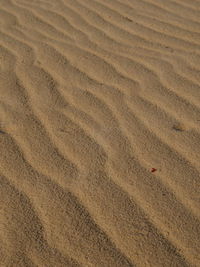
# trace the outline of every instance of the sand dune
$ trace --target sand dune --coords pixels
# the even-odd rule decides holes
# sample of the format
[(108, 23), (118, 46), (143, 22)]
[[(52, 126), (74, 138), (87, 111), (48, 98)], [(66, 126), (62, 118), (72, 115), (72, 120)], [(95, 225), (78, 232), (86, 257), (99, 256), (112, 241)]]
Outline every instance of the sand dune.
[(0, 199), (1, 203), (0, 224), (0, 267), (61, 266), (97, 266), (101, 267), (134, 266), (172, 267), (177, 266), (200, 266), (200, 83), (200, 0), (42, 0), (0, 0)]

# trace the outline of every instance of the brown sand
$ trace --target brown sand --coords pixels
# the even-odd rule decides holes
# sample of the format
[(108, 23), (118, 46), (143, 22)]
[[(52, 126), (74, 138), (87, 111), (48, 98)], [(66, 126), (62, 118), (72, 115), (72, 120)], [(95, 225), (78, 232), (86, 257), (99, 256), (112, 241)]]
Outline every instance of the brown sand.
[(63, 266), (97, 266), (102, 267), (135, 266), (169, 267), (200, 266), (200, 45), (200, 0), (0, 0), (0, 202), (0, 263), (2, 267)]

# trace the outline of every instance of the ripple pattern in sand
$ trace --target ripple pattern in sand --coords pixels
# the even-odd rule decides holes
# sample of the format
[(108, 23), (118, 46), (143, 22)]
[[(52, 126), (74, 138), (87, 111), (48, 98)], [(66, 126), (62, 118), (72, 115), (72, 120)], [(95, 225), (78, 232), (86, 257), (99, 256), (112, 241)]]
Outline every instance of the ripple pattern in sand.
[(1, 201), (0, 218), (0, 267), (63, 266), (107, 266), (111, 267), (122, 266), (199, 266), (200, 262), (200, 190), (200, 2), (196, 0), (122, 0), (0, 0), (0, 197)]

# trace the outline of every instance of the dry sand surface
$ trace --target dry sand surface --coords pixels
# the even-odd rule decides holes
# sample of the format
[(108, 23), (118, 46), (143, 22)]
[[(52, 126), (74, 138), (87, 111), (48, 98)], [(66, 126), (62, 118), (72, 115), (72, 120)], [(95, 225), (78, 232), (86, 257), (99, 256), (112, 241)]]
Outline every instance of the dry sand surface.
[(80, 266), (115, 267), (136, 266), (169, 267), (200, 266), (200, 0), (0, 0), (0, 205), (0, 267), (61, 267)]

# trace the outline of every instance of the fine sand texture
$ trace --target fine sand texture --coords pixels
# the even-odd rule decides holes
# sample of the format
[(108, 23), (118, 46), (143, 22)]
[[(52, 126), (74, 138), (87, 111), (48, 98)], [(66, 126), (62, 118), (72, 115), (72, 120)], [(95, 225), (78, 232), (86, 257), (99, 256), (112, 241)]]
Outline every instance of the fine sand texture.
[(0, 267), (69, 267), (73, 266), (94, 267), (171, 267), (200, 266), (200, 0), (0, 0)]

